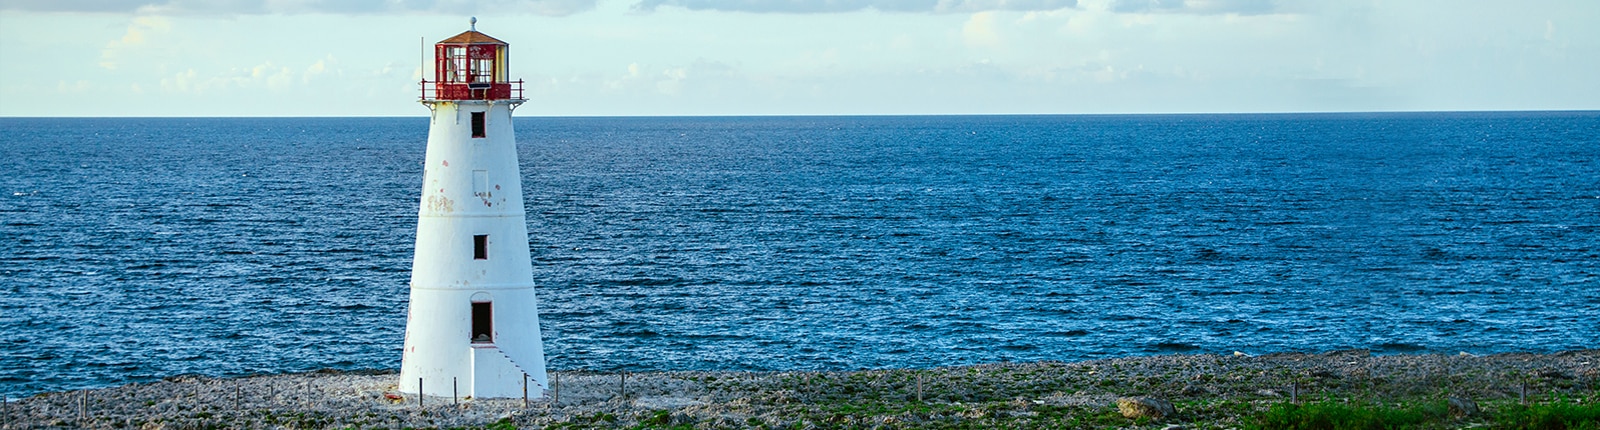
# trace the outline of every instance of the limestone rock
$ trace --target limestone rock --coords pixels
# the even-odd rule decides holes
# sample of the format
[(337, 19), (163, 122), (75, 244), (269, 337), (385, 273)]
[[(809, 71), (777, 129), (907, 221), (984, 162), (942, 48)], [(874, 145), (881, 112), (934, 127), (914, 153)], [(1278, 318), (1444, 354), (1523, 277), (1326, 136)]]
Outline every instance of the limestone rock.
[(1480, 410), (1476, 403), (1471, 399), (1456, 397), (1449, 397), (1448, 403), (1450, 414), (1457, 417), (1468, 417), (1478, 415)]
[(1122, 398), (1117, 400), (1118, 410), (1124, 417), (1136, 419), (1142, 417), (1146, 417), (1154, 419), (1160, 419), (1176, 415), (1175, 407), (1168, 401), (1155, 398), (1142, 397), (1138, 398)]
[(1371, 358), (1371, 351), (1366, 349), (1351, 349), (1349, 350), (1344, 350), (1325, 352), (1327, 353), (1321, 354), (1326, 357), (1339, 358)]
[(1326, 369), (1319, 369), (1309, 370), (1306, 374), (1312, 378), (1325, 379), (1338, 379), (1342, 376), (1333, 371)]
[(1573, 379), (1572, 376), (1558, 370), (1554, 370), (1546, 369), (1548, 370), (1543, 370), (1538, 373), (1539, 376), (1548, 379), (1561, 379), (1566, 380)]

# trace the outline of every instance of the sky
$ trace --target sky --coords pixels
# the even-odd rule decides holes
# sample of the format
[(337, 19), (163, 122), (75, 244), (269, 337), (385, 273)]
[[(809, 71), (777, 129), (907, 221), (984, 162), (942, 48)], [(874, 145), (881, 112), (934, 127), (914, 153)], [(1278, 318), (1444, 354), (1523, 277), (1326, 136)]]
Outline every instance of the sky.
[(511, 44), (511, 78), (524, 80), (527, 100), (516, 115), (575, 116), (1205, 113), (1361, 111), (1600, 110), (1600, 0), (1496, 0), (340, 0), (0, 0), (0, 116), (422, 116), (428, 110), (416, 102), (424, 72), (422, 48), (468, 29), (470, 17), (478, 17), (478, 30)]

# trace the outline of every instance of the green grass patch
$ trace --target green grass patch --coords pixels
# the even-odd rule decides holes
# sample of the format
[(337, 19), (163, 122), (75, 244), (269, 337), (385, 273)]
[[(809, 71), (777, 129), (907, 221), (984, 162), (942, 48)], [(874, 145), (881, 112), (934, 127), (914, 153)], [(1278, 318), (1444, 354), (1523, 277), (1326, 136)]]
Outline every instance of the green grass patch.
[(1495, 413), (1492, 422), (1492, 428), (1514, 430), (1600, 430), (1600, 404), (1576, 404), (1564, 402), (1526, 406), (1514, 405), (1504, 407)]
[(1256, 418), (1256, 423), (1246, 428), (1268, 430), (1371, 430), (1425, 428), (1426, 424), (1441, 422), (1448, 418), (1446, 408), (1417, 405), (1402, 407), (1375, 406), (1369, 407), (1355, 406), (1331, 402), (1319, 402), (1301, 405), (1289, 404), (1274, 405)]
[(1443, 402), (1431, 402), (1399, 406), (1355, 406), (1334, 402), (1320, 402), (1301, 405), (1279, 404), (1256, 416), (1246, 428), (1264, 430), (1355, 430), (1455, 428), (1471, 422), (1494, 429), (1517, 430), (1600, 430), (1600, 404), (1582, 404), (1559, 402), (1527, 406), (1512, 404), (1493, 409), (1489, 414), (1462, 418), (1452, 417)]

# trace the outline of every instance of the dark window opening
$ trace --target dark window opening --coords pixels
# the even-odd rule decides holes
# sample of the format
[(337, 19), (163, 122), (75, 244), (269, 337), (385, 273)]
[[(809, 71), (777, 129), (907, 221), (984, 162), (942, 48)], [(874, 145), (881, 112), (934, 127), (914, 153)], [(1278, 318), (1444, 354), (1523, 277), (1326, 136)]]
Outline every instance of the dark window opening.
[(474, 343), (493, 343), (492, 315), (492, 308), (491, 303), (487, 302), (475, 303), (471, 303), (472, 323), (471, 341)]
[(471, 112), (471, 130), (473, 138), (482, 138), (486, 137), (485, 122), (485, 112)]
[(494, 78), (494, 58), (473, 58), (472, 83), (492, 83)]
[(487, 260), (488, 244), (487, 235), (473, 235), (474, 247), (474, 259), (479, 260)]

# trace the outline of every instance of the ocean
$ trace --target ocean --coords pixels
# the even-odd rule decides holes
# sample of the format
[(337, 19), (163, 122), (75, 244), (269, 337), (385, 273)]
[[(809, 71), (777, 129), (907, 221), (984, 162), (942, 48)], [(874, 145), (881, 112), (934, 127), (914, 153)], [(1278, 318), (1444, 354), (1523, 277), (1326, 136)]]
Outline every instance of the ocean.
[[(531, 251), (550, 368), (562, 370), (825, 370), (932, 367), (1008, 361), (1073, 360), (1158, 354), (1249, 353), (1370, 349), (1379, 354), (1545, 352), (1600, 347), (1600, 112), (991, 116), (516, 118)], [(9, 397), (148, 381), (181, 374), (227, 376), (323, 369), (396, 369), (399, 364), (428, 119), (416, 118), (0, 118), (0, 353), (0, 392)]]

